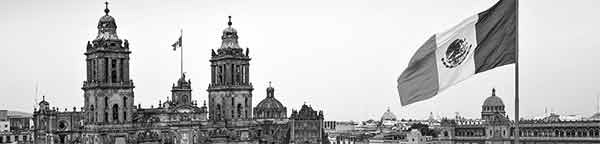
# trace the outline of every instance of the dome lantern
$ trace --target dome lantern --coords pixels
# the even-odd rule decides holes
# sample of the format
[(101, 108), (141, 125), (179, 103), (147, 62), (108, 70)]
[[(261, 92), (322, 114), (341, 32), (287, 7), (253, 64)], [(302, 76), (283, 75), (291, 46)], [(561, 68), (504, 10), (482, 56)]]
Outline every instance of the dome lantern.
[(237, 30), (232, 27), (231, 16), (228, 16), (229, 21), (228, 22), (228, 27), (223, 30), (222, 40), (222, 44), (220, 48), (241, 48), (238, 43), (238, 39)]
[(105, 2), (105, 10), (104, 8), (105, 15), (102, 16), (99, 21), (97, 26), (98, 30), (98, 34), (95, 40), (95, 41), (102, 40), (111, 40), (120, 41), (120, 40), (117, 35), (116, 31), (117, 27), (114, 17), (110, 16), (109, 14), (110, 10), (108, 8), (108, 2)]

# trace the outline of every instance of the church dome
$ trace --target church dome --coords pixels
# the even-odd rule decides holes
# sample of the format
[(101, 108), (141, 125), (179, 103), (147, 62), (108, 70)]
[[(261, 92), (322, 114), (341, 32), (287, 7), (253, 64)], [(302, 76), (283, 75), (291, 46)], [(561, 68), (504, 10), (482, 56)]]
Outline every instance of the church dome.
[(395, 115), (391, 112), (389, 108), (388, 108), (386, 112), (382, 115), (381, 120), (390, 120), (395, 121), (397, 119)]
[(254, 114), (255, 118), (262, 119), (267, 118), (286, 118), (287, 112), (287, 108), (279, 101), (274, 97), (274, 89), (271, 85), (271, 82), (269, 82), (269, 86), (267, 89), (267, 97), (260, 102), (258, 104), (254, 109)]
[(108, 22), (114, 22), (115, 20), (113, 17), (107, 14), (103, 16), (102, 16), (99, 21), (99, 23)]
[(260, 102), (257, 106), (256, 108), (262, 109), (260, 108), (269, 109), (281, 109), (285, 108), (276, 98), (275, 100), (274, 93), (274, 89), (271, 85), (271, 82), (269, 82), (269, 86), (266, 91), (267, 91), (267, 97)]
[(256, 108), (267, 109), (281, 109), (285, 108), (278, 100), (272, 97), (271, 97), (263, 99), (260, 103), (256, 106)]
[(505, 106), (502, 100), (502, 99), (495, 95), (495, 89), (493, 89), (492, 92), (492, 96), (489, 97), (484, 101), (483, 106), (486, 107), (501, 106)]
[(49, 102), (48, 102), (44, 100), (43, 99), (40, 103), (39, 101), (39, 105), (49, 105)]

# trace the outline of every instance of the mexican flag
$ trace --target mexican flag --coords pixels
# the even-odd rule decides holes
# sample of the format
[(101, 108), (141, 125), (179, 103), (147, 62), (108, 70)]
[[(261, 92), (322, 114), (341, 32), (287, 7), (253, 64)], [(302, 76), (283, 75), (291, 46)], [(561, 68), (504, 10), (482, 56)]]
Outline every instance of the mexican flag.
[(444, 32), (438, 33), (430, 37), (416, 52), (411, 59), (407, 67), (397, 80), (398, 84), (398, 90), (402, 106), (425, 100), (433, 97), (445, 89), (466, 79), (475, 74), (481, 73), (494, 68), (516, 62), (517, 19), (516, 0), (501, 0), (487, 10), (466, 19), (457, 25)]

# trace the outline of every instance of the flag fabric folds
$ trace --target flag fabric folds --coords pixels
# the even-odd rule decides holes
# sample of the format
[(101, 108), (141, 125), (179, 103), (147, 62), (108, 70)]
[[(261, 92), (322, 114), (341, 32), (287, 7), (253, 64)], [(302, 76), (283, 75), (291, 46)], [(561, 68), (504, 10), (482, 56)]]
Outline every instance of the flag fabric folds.
[(177, 49), (175, 48), (182, 47), (182, 36), (180, 36), (176, 42), (171, 45), (173, 47), (173, 51), (174, 51)]
[(436, 34), (428, 39), (416, 52), (411, 59), (407, 67), (398, 79), (398, 90), (402, 106), (425, 100), (433, 97), (442, 91), (468, 78), (473, 75), (501, 66), (514, 63), (516, 62), (516, 52), (517, 26), (516, 0), (501, 0), (487, 10), (476, 15), (470, 17), (453, 27), (447, 31)]

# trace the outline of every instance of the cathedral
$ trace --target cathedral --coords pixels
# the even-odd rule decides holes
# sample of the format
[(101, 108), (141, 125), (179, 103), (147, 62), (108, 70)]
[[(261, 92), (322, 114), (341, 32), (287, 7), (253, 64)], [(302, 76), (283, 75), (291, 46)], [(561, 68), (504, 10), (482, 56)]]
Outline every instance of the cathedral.
[(275, 97), (275, 88), (269, 84), (266, 97), (253, 108), (252, 97), (253, 86), (249, 78), (250, 57), (249, 48), (244, 49), (239, 46), (237, 30), (232, 27), (231, 16), (221, 36), (222, 44), (218, 49), (213, 50), (209, 61), (211, 73), (208, 89), (208, 102), (198, 103), (192, 100), (191, 82), (183, 73), (171, 88), (171, 98), (166, 101), (160, 101), (158, 107), (144, 108), (134, 104), (134, 83), (130, 76), (130, 54), (132, 53), (128, 40), (119, 38), (117, 34), (117, 25), (114, 17), (109, 15), (108, 2), (103, 14), (100, 18), (97, 27), (98, 33), (95, 39), (87, 42), (85, 56), (86, 70), (86, 77), (81, 88), (84, 93), (83, 107), (63, 110), (52, 107), (45, 98), (39, 103), (39, 107), (34, 110), (34, 143), (39, 144), (64, 143), (105, 144), (189, 144), (224, 143), (259, 144), (277, 144), (290, 143), (315, 144), (328, 143), (327, 136), (324, 132), (323, 125), (323, 111), (318, 111), (305, 104), (301, 106), (300, 110), (295, 110), (288, 116), (286, 107)]

